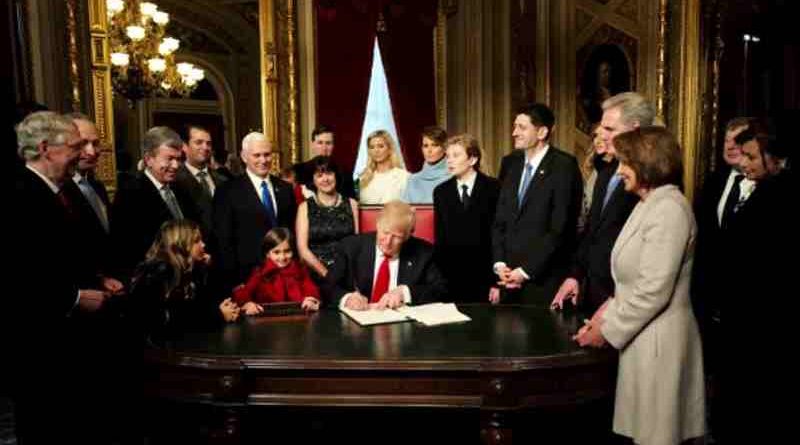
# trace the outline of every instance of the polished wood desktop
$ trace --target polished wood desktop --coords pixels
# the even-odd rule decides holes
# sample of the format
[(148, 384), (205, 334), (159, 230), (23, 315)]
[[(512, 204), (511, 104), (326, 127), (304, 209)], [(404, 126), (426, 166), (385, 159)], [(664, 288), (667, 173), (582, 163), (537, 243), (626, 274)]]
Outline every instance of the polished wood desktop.
[(531, 410), (568, 407), (599, 400), (613, 400), (617, 356), (612, 350), (594, 351), (579, 348), (570, 338), (577, 329), (581, 315), (556, 313), (546, 307), (520, 306), (459, 305), (460, 310), (472, 318), (471, 322), (431, 327), (412, 322), (362, 327), (340, 312), (326, 309), (314, 315), (276, 318), (248, 318), (213, 332), (189, 333), (145, 349), (145, 396), (153, 403), (177, 403), (177, 407), (219, 408), (218, 431), (209, 431), (209, 436), (223, 442), (238, 442), (241, 431), (258, 410), (273, 407), (330, 408), (338, 411), (350, 408), (404, 408), (478, 411), (481, 425), (463, 426), (479, 432), (484, 443), (510, 443), (514, 427), (525, 423), (525, 413)]

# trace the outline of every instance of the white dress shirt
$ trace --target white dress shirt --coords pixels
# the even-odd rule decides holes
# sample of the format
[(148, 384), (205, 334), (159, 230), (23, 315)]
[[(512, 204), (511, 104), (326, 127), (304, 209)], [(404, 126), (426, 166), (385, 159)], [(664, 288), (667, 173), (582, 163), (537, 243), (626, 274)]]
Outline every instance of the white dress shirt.
[[(212, 198), (216, 187), (210, 172), (208, 168), (198, 169), (193, 166), (188, 162), (184, 162), (184, 164), (193, 177), (199, 182), (204, 181), (208, 187), (211, 193)], [(201, 172), (205, 172), (205, 180), (202, 179), (197, 175)]]
[[(410, 290), (407, 285), (402, 285), (398, 286), (399, 256), (399, 254), (389, 260), (389, 270), (390, 274), (389, 291), (391, 291), (399, 287), (403, 293), (403, 300), (405, 304), (410, 304), (412, 301)], [(374, 289), (381, 263), (384, 261), (385, 256), (376, 243), (375, 250), (376, 250), (373, 271), (373, 284), (372, 288)], [(350, 296), (346, 295), (340, 299), (339, 308), (344, 308), (347, 300)], [(371, 299), (371, 295), (363, 295), (369, 300)]]
[(273, 185), (271, 183), (270, 177), (268, 174), (266, 177), (262, 178), (254, 174), (247, 168), (246, 173), (254, 187), (258, 195), (259, 199), (262, 203), (264, 202), (262, 194), (262, 188), (261, 186), (262, 182), (266, 181), (267, 185), (273, 205), (273, 209), (275, 214), (275, 218), (278, 219), (278, 205), (275, 194)]

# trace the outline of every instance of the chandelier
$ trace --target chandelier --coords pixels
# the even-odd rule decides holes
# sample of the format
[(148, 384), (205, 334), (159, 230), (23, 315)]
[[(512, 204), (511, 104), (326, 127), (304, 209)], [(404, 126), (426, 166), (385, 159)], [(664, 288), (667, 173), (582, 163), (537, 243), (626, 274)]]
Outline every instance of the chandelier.
[(165, 28), (169, 21), (169, 14), (159, 10), (156, 4), (137, 0), (106, 0), (107, 12), (109, 24), (109, 39), (111, 48), (112, 84), (114, 91), (127, 99), (131, 105), (140, 99), (153, 96), (170, 96), (174, 94), (186, 97), (190, 94), (204, 77), (204, 71), (189, 63), (176, 63), (174, 54), (180, 45), (179, 40), (166, 35)]

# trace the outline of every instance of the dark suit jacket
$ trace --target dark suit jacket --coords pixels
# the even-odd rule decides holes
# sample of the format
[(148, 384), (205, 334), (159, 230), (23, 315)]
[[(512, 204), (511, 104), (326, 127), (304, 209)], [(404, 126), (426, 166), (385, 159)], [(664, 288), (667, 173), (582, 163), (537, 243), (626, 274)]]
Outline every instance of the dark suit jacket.
[[(178, 170), (176, 180), (176, 186), (184, 190), (187, 195), (190, 196), (199, 214), (199, 221), (205, 234), (210, 234), (212, 226), (212, 209), (213, 199), (205, 191), (203, 187), (191, 173), (183, 163)], [(229, 179), (209, 168), (208, 171), (217, 189)]]
[[(313, 190), (313, 179), (314, 165), (310, 160), (305, 162), (295, 164), (293, 167), (295, 174), (295, 179), (297, 184), (301, 184)], [(356, 199), (352, 172), (346, 171), (340, 171), (336, 173), (337, 191), (344, 196)]]
[[(376, 232), (371, 232), (347, 237), (339, 243), (337, 253), (338, 257), (331, 268), (322, 286), (323, 296), (335, 308), (344, 295), (357, 289), (368, 298), (372, 292), (376, 246)], [(399, 257), (397, 284), (409, 286), (413, 304), (423, 304), (439, 300), (447, 291), (446, 281), (434, 263), (433, 247), (428, 242), (411, 236), (402, 246)]]
[(465, 209), (461, 201), (456, 178), (451, 178), (435, 188), (433, 194), (435, 221), (435, 246), (436, 261), (448, 282), (448, 300), (460, 302), (485, 302), (491, 285), (497, 280), (492, 270), (492, 253), (491, 232), (501, 185), (495, 179), (478, 172), (470, 198), (469, 207)]
[[(75, 236), (81, 249), (75, 253), (76, 259), (81, 265), (79, 283), (82, 288), (97, 288), (99, 283), (98, 276), (104, 273), (110, 262), (109, 234), (104, 227), (86, 198), (76, 183), (70, 178), (63, 186), (64, 192), (68, 197), (76, 212), (77, 219), (76, 232)], [(110, 214), (110, 206), (105, 188), (102, 184), (92, 178), (89, 183), (106, 206), (107, 214)]]
[(618, 236), (633, 209), (639, 200), (638, 195), (625, 192), (623, 183), (620, 181), (603, 209), (603, 203), (610, 181), (618, 167), (619, 162), (615, 160), (599, 168), (593, 193), (592, 202), (585, 231), (576, 254), (572, 276), (582, 283), (581, 290), (585, 306), (588, 311), (593, 311), (609, 297), (614, 295), (614, 282), (611, 274), (610, 259), (612, 250)]
[[(147, 176), (142, 171), (128, 186), (119, 189), (111, 209), (111, 242), (115, 252), (118, 275), (122, 277), (130, 277), (137, 264), (143, 260), (147, 251), (152, 244), (163, 223), (173, 218), (159, 191)], [(171, 187), (183, 214), (184, 218), (198, 222), (198, 213), (191, 199), (180, 187)]]
[[(273, 227), (256, 190), (247, 173), (223, 184), (216, 190), (213, 205), (213, 227), (216, 243), (217, 263), (225, 277), (225, 282), (231, 287), (244, 283), (249, 275), (263, 260), (261, 245), (264, 235)], [(278, 225), (294, 231), (296, 207), (292, 186), (276, 177), (269, 175), (276, 201)]]
[(502, 159), (501, 175), (504, 179), (499, 197), (492, 235), (493, 253), (493, 262), (503, 261), (512, 269), (520, 267), (532, 278), (523, 285), (521, 292), (513, 292), (527, 302), (542, 302), (551, 299), (566, 274), (574, 246), (582, 197), (582, 179), (576, 158), (550, 145), (533, 178), (520, 206), (517, 195), (525, 162), (525, 150), (516, 150)]

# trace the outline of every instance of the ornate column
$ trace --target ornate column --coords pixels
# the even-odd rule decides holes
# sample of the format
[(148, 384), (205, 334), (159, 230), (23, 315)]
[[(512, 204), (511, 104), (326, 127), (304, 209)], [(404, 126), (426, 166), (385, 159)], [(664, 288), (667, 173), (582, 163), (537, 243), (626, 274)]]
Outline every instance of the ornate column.
[(116, 171), (114, 151), (113, 113), (108, 32), (108, 26), (105, 0), (89, 0), (89, 16), (90, 30), (92, 96), (93, 100), (92, 110), (99, 137), (103, 143), (98, 166), (96, 170), (97, 177), (104, 182), (112, 195), (116, 189)]
[[(278, 83), (277, 48), (274, 15), (274, 0), (259, 0), (259, 7), (260, 53), (262, 105), (262, 125), (265, 136), (272, 142), (274, 150), (278, 148), (278, 117), (277, 113)], [(281, 155), (273, 157), (273, 170), (279, 170), (281, 163)]]

